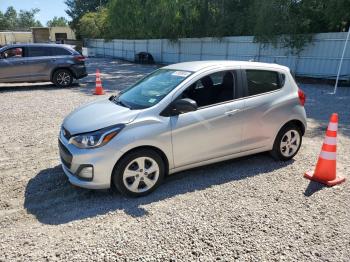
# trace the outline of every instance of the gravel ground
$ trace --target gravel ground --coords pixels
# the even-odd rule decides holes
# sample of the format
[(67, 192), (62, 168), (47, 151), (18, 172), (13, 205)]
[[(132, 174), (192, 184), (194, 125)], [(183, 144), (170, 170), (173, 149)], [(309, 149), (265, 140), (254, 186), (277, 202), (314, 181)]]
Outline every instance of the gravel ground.
[(93, 59), (88, 62), (90, 76), (68, 89), (60, 89), (48, 84), (0, 85), (0, 126), (2, 133), (0, 139), (0, 261), (211, 261), (215, 260), (232, 261), (350, 261), (350, 182), (331, 188), (327, 188), (303, 178), (303, 172), (313, 169), (321, 147), (327, 122), (332, 112), (338, 112), (340, 119), (338, 150), (338, 174), (348, 177), (350, 154), (350, 88), (341, 88), (336, 96), (328, 95), (333, 90), (331, 86), (302, 85), (308, 97), (306, 106), (309, 126), (300, 152), (294, 160), (286, 163), (276, 162), (265, 153), (199, 168), (173, 175), (154, 193), (144, 198), (128, 199), (109, 191), (91, 191), (74, 187), (68, 183), (59, 164), (57, 145), (57, 134), (63, 118), (77, 106), (95, 99), (91, 94), (94, 84), (94, 72), (97, 66), (101, 69), (103, 83), (109, 94), (128, 85), (156, 67), (135, 65), (113, 60)]

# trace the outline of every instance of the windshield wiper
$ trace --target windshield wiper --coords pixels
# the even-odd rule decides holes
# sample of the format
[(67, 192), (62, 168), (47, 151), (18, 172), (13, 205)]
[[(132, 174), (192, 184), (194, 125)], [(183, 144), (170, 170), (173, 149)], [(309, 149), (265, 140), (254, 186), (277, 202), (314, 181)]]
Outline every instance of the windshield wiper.
[(118, 97), (115, 96), (115, 97), (112, 98), (112, 96), (110, 100), (116, 104), (127, 108), (131, 109), (131, 107), (125, 103), (121, 101)]

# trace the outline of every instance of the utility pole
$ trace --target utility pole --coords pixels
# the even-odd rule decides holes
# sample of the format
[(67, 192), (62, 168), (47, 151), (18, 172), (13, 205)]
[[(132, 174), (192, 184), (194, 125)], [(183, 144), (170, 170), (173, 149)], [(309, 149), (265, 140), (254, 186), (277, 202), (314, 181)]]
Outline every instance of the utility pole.
[(336, 94), (338, 84), (341, 71), (344, 57), (345, 55), (346, 49), (350, 34), (350, 25), (348, 31), (347, 36), (345, 42), (344, 47), (341, 58), (340, 63), (338, 69), (338, 71), (335, 85), (333, 94)]

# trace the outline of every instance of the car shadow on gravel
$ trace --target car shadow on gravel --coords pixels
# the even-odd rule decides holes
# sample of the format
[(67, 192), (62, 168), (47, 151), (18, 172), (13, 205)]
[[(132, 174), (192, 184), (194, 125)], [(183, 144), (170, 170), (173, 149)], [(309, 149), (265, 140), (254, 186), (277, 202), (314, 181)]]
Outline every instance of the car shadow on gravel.
[[(62, 90), (63, 88), (55, 86), (56, 85), (48, 83), (44, 82), (46, 83), (22, 83), (6, 85), (1, 85), (0, 83), (0, 93), (14, 92), (31, 91), (41, 91), (58, 90)], [(80, 87), (80, 85), (77, 81), (76, 83), (74, 83), (69, 87), (63, 89), (70, 89), (78, 87)]]
[(35, 216), (40, 222), (45, 224), (56, 225), (103, 215), (109, 212), (123, 211), (127, 214), (133, 217), (139, 217), (146, 216), (149, 212), (142, 206), (152, 203), (161, 201), (172, 197), (178, 195), (189, 193), (206, 189), (216, 185), (221, 185), (229, 182), (242, 180), (251, 177), (264, 174), (284, 167), (293, 163), (293, 160), (286, 162), (281, 162), (275, 161), (266, 154), (259, 154), (253, 156), (240, 158), (186, 171), (167, 177), (163, 185), (158, 188), (155, 192), (145, 197), (137, 198), (126, 198), (111, 190), (102, 190), (96, 191), (78, 188), (70, 185), (60, 166), (43, 170), (30, 180), (26, 186), (24, 207), (27, 211)]

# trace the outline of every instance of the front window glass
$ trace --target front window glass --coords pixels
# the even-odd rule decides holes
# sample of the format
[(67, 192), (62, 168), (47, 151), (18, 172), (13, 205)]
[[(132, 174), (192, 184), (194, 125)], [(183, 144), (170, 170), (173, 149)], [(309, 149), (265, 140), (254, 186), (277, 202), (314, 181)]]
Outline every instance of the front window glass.
[(23, 49), (21, 48), (13, 48), (9, 49), (3, 52), (2, 56), (4, 56), (2, 57), (6, 59), (13, 58), (22, 58), (23, 56)]
[(221, 71), (206, 76), (200, 79), (194, 83), (188, 88), (184, 91), (180, 98), (188, 98), (195, 101), (199, 107), (204, 107), (233, 100), (237, 98), (236, 90), (237, 82), (236, 84), (237, 75), (237, 71)]
[(132, 109), (142, 109), (151, 107), (155, 105), (171, 92), (177, 86), (188, 77), (191, 75), (191, 72), (178, 70), (159, 69), (146, 77), (137, 83), (133, 86), (121, 92), (119, 96), (114, 100), (117, 102)]

